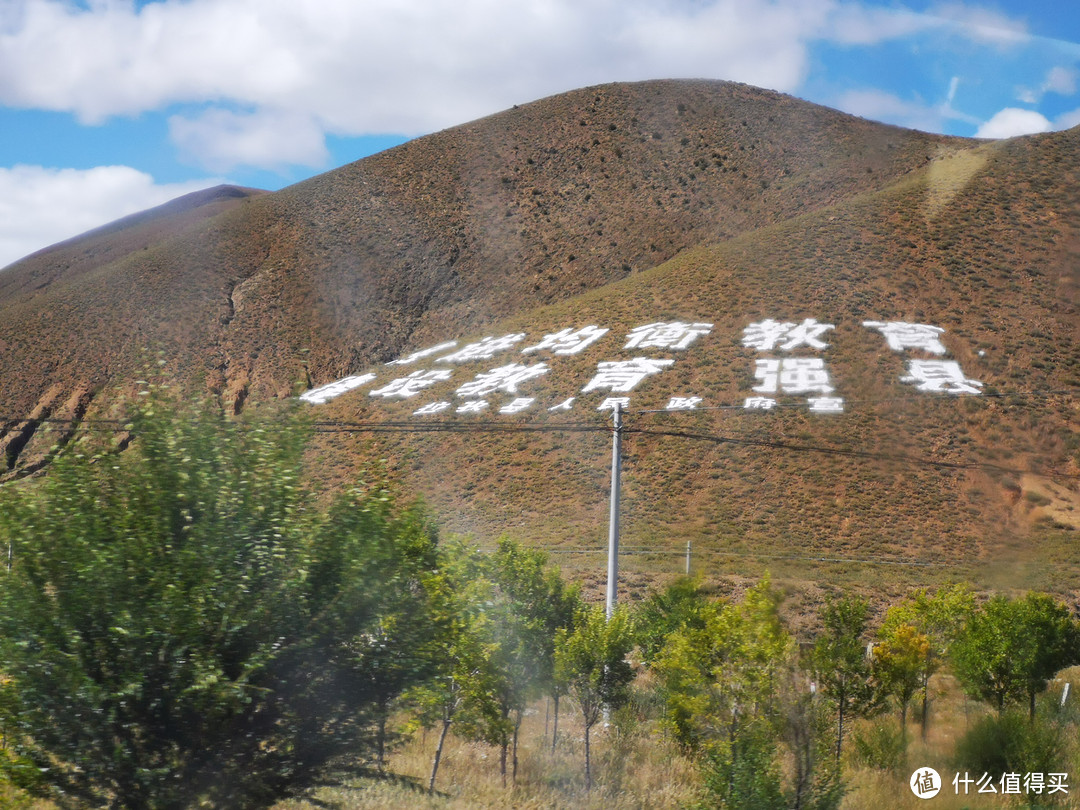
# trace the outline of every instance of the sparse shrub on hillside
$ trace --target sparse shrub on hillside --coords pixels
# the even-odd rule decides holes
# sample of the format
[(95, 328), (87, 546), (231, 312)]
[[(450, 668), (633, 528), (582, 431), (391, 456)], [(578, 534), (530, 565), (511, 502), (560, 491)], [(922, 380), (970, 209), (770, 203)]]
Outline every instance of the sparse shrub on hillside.
[(170, 404), (158, 401), (140, 407), (130, 418), (134, 440), (123, 454), (90, 445), (57, 461), (49, 475), (34, 487), (0, 491), (0, 541), (11, 550), (11, 568), (1, 574), (0, 669), (11, 681), (14, 705), (5, 705), (4, 726), (15, 761), (40, 768), (40, 783), (28, 785), (67, 803), (119, 808), (260, 807), (319, 779), (342, 758), (368, 759), (385, 702), (428, 668), (426, 640), (434, 637), (423, 582), (433, 561), (433, 533), (421, 515), (398, 506), (382, 486), (351, 488), (320, 511), (300, 479), (306, 431), (290, 420), (230, 422), (217, 412), (170, 412)]

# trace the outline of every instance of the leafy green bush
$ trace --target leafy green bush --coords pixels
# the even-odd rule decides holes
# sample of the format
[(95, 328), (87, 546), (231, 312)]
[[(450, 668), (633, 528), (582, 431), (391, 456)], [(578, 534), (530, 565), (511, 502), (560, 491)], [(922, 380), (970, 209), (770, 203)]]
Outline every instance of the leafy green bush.
[(709, 805), (731, 810), (775, 810), (787, 806), (781, 784), (781, 775), (777, 760), (778, 746), (773, 734), (761, 727), (748, 727), (736, 735), (730, 742), (714, 745), (706, 757), (704, 767), (704, 785), (708, 794), (718, 803)]
[(436, 634), (427, 626), (423, 577), (433, 558), (433, 534), (419, 515), (395, 507), (392, 496), (380, 487), (351, 489), (321, 510), (300, 479), (306, 431), (293, 420), (231, 422), (218, 413), (177, 412), (152, 400), (131, 417), (132, 443), (122, 454), (103, 446), (59, 458), (48, 475), (34, 486), (0, 491), (0, 543), (11, 549), (11, 568), (0, 577), (0, 671), (10, 678), (14, 700), (5, 713), (15, 761), (41, 769), (41, 791), (70, 803), (123, 808), (254, 807), (266, 806), (290, 790), (310, 784), (342, 757), (368, 756), (385, 699), (425, 673), (426, 641)]
[(1047, 773), (1065, 770), (1065, 739), (1061, 727), (1055, 723), (1043, 721), (1032, 722), (1019, 711), (1011, 711), (984, 717), (974, 724), (957, 743), (955, 754), (956, 768), (973, 772), (997, 774), (1010, 773)]

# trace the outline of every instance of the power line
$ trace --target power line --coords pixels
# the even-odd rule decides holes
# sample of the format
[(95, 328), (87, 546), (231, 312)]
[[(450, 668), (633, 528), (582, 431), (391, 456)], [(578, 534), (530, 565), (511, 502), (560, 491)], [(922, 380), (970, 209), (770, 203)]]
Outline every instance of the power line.
[[(1015, 468), (981, 461), (946, 461), (898, 453), (860, 450), (850, 448), (797, 444), (780, 440), (746, 438), (691, 432), (685, 430), (623, 427), (625, 433), (649, 436), (659, 436), (704, 441), (716, 444), (731, 444), (785, 451), (812, 453), (910, 464), (957, 470), (981, 470), (1002, 474), (1019, 475), (1030, 474), (1051, 478), (1080, 479), (1080, 475), (1054, 471), (1044, 471)], [(382, 422), (360, 423), (327, 422), (315, 424), (317, 432), (370, 433), (502, 433), (555, 432), (610, 433), (612, 428), (606, 425), (575, 422), (537, 425), (508, 425), (495, 422), (436, 422), (420, 425), (409, 422)]]
[[(1029, 474), (1055, 479), (1080, 480), (1080, 475), (1054, 470), (1037, 470), (1012, 467), (981, 461), (950, 461), (896, 453), (831, 446), (795, 443), (781, 439), (739, 437), (691, 431), (677, 428), (666, 429), (623, 426), (624, 433), (630, 434), (684, 439), (711, 443), (755, 447), (779, 451), (807, 453), (899, 463), (955, 470), (981, 470), (998, 474), (1021, 475)], [(581, 421), (529, 424), (488, 421), (437, 421), (427, 422), (387, 420), (357, 422), (335, 421), (317, 421), (310, 424), (315, 433), (423, 434), (434, 433), (478, 434), (483, 433), (612, 433), (613, 427), (603, 423)], [(130, 432), (130, 423), (119, 419), (86, 419), (51, 417), (0, 417), (0, 429), (9, 430), (23, 424), (64, 425), (108, 432)], [(640, 415), (663, 413), (683, 415), (694, 411), (658, 411), (644, 410), (629, 413)]]

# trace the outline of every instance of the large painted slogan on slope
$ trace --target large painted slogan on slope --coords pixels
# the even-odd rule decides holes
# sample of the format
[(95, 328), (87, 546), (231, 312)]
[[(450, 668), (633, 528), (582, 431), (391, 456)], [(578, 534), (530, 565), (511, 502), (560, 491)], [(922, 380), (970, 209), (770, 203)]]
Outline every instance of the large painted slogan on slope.
[[(367, 386), (369, 398), (416, 402), (413, 417), (421, 418), (441, 414), (520, 413), (531, 409), (565, 413), (574, 409), (579, 396), (553, 401), (544, 400), (542, 383), (562, 357), (578, 354), (591, 345), (614, 340), (609, 328), (590, 325), (567, 327), (532, 343), (525, 332), (491, 336), (474, 343), (444, 342), (385, 364), (385, 370), (344, 378), (303, 393), (301, 400), (320, 405), (350, 390)], [(843, 413), (845, 408), (824, 358), (835, 325), (807, 318), (798, 323), (768, 319), (749, 324), (742, 330), (741, 345), (757, 353), (751, 373), (756, 383), (737, 406), (750, 411), (768, 411), (779, 405), (804, 405), (811, 413)], [(713, 331), (712, 323), (671, 321), (643, 324), (622, 335), (621, 357), (599, 361), (590, 379), (583, 379), (578, 395), (596, 392), (607, 394), (596, 410), (629, 409), (634, 390), (647, 379), (659, 377), (677, 361), (655, 353), (694, 351)], [(907, 372), (898, 379), (922, 392), (952, 395), (980, 395), (983, 382), (966, 377), (958, 362), (950, 359), (941, 338), (946, 330), (932, 325), (899, 321), (863, 321), (862, 327), (879, 334), (891, 350), (904, 356)], [(729, 403), (711, 403), (691, 391), (672, 395), (665, 410), (674, 411), (733, 406)], [(431, 388), (449, 381), (460, 382), (452, 394), (439, 399), (429, 396)], [(462, 366), (481, 364), (480, 372), (466, 371)]]

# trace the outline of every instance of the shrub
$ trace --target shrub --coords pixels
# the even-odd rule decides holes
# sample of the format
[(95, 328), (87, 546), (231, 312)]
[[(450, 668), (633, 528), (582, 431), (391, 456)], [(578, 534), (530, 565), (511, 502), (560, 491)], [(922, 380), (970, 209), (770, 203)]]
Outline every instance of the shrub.
[(1058, 724), (1042, 721), (1032, 722), (1019, 711), (1009, 711), (1003, 713), (984, 717), (974, 724), (957, 743), (955, 754), (956, 768), (973, 772), (997, 774), (1010, 773), (1047, 773), (1064, 770), (1065, 738)]
[(899, 725), (889, 722), (881, 722), (859, 728), (853, 733), (853, 750), (855, 761), (868, 767), (881, 770), (901, 770), (905, 767), (906, 751), (906, 738)]
[(386, 695), (423, 674), (426, 612), (421, 578), (433, 552), (433, 535), (418, 515), (396, 509), (390, 495), (380, 487), (354, 489), (319, 511), (300, 480), (306, 432), (292, 420), (233, 423), (219, 413), (175, 412), (159, 402), (146, 405), (131, 417), (134, 442), (121, 454), (102, 447), (58, 459), (49, 475), (30, 489), (0, 491), (0, 542), (11, 549), (11, 569), (0, 575), (0, 671), (10, 678), (14, 703), (4, 708), (15, 761), (41, 769), (40, 791), (69, 803), (122, 808), (259, 807), (318, 779), (341, 757), (367, 755)]

